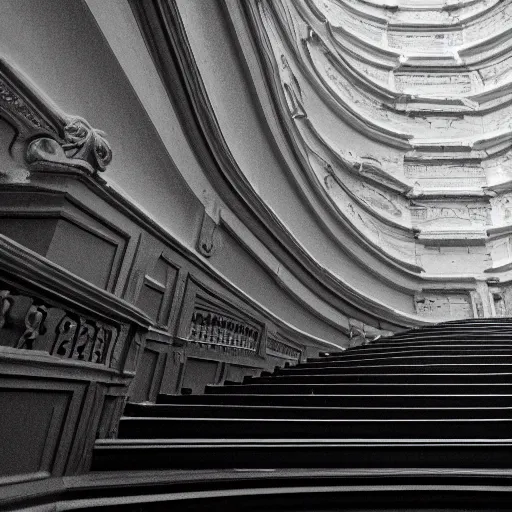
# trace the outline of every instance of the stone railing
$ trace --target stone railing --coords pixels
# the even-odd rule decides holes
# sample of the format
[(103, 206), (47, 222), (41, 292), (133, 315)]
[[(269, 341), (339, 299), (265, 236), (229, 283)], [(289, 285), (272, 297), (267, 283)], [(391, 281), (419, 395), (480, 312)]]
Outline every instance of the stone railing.
[(243, 321), (232, 317), (200, 309), (196, 309), (192, 315), (188, 339), (195, 343), (220, 347), (227, 349), (237, 349), (254, 353), (258, 352), (260, 336), (260, 332)]

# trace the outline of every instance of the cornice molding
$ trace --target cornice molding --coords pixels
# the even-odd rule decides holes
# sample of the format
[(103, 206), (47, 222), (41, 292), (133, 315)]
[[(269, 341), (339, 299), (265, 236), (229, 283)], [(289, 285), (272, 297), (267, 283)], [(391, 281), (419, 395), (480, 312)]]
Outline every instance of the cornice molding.
[[(414, 2), (410, 4), (397, 2), (393, 7), (385, 2), (377, 2), (369, 0), (336, 0), (337, 3), (361, 18), (386, 23), (388, 27), (405, 26), (413, 28), (421, 28), (425, 26), (444, 26), (449, 25), (461, 27), (490, 13), (503, 3), (499, 0), (489, 2), (481, 0), (446, 2), (439, 2), (439, 5), (428, 5), (424, 3)], [(406, 18), (407, 13), (411, 15), (412, 20)], [(479, 9), (474, 8), (480, 4)], [(470, 11), (468, 7), (474, 7)]]
[(146, 314), (134, 306), (123, 300), (75, 275), (40, 255), (24, 247), (7, 237), (0, 234), (0, 247), (1, 273), (21, 281), (15, 284), (31, 283), (32, 291), (38, 291), (47, 297), (67, 305), (72, 304), (80, 309), (101, 317), (108, 311), (109, 319), (135, 323), (146, 330), (153, 323)]

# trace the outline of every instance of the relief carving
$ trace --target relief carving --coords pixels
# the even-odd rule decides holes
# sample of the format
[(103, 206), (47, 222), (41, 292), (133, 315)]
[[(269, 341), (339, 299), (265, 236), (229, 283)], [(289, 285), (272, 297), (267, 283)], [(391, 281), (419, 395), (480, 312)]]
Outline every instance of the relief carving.
[(104, 364), (110, 348), (117, 335), (117, 330), (113, 327), (100, 322), (96, 325), (98, 325), (90, 359), (92, 363)]
[(112, 158), (111, 148), (105, 138), (106, 134), (102, 131), (94, 128), (83, 118), (76, 116), (68, 116), (68, 123), (64, 126), (65, 142), (62, 146), (68, 158), (84, 160), (91, 164), (95, 168), (101, 171), (105, 171)]
[(445, 93), (448, 87), (452, 94), (467, 94), (471, 92), (472, 88), (472, 80), (470, 74), (448, 74), (431, 73), (427, 74), (411, 74), (395, 75), (395, 83), (398, 91), (403, 92), (408, 92), (416, 94), (420, 92), (424, 94), (440, 94)]
[(47, 313), (47, 311), (45, 307), (41, 305), (38, 306), (32, 305), (27, 312), (25, 318), (25, 330), (19, 340), (16, 348), (25, 349), (32, 349), (34, 342), (40, 334), (44, 334), (45, 330), (44, 323)]
[(72, 354), (72, 358), (84, 361), (89, 361), (90, 359), (96, 333), (96, 326), (86, 321), (82, 316), (80, 319), (80, 328)]
[(449, 318), (454, 319), (469, 318), (473, 318), (473, 312), (469, 293), (461, 294), (437, 293), (430, 293), (426, 294), (420, 294), (414, 298), (416, 313), (422, 316), (437, 318)]
[(428, 49), (429, 51), (442, 50), (448, 50), (452, 47), (461, 45), (463, 43), (461, 31), (448, 32), (444, 33), (434, 32), (423, 32), (415, 31), (414, 33), (408, 32), (392, 32), (388, 33), (388, 41), (390, 47), (400, 49), (419, 49), (417, 48)]
[(290, 113), (293, 119), (302, 118), (306, 116), (303, 106), (303, 100), (302, 91), (299, 83), (289, 64), (288, 60), (284, 54), (281, 54), (281, 77)]
[[(380, 161), (372, 157), (364, 156), (361, 159), (360, 169), (359, 171), (362, 177), (373, 180), (374, 181), (400, 193), (405, 194), (412, 190), (411, 186), (396, 178), (384, 169)], [(398, 164), (395, 162), (390, 162), (396, 168)]]
[(43, 162), (49, 162), (77, 167), (92, 173), (99, 171), (105, 171), (112, 158), (112, 153), (110, 147), (105, 138), (105, 133), (92, 127), (82, 118), (75, 116), (69, 116), (68, 123), (64, 127), (64, 142), (59, 144), (56, 140), (44, 137), (33, 141), (28, 147), (26, 157), (28, 163)]
[(490, 200), (492, 204), (495, 212), (497, 216), (497, 224), (510, 224), (512, 221), (512, 193), (507, 193), (509, 194), (504, 194)]
[(116, 347), (115, 364), (119, 363), (120, 351), (124, 350), (124, 344), (131, 341), (129, 325), (122, 324), (119, 326), (83, 316), (41, 303), (38, 298), (36, 303), (33, 298), (5, 290), (0, 290), (0, 345), (15, 348), (29, 350), (40, 350), (57, 357), (107, 365), (111, 364), (110, 355)]
[(91, 174), (105, 170), (112, 158), (111, 148), (105, 138), (105, 133), (92, 127), (86, 120), (80, 117), (66, 114), (61, 111), (20, 72), (11, 66), (4, 60), (0, 58), (0, 115), (13, 124), (18, 131), (18, 143), (23, 144), (26, 140), (31, 140), (24, 157), (28, 163), (40, 162), (58, 164), (73, 167)]
[(470, 186), (475, 187), (481, 187), (487, 185), (485, 171), (480, 165), (462, 164), (432, 164), (405, 162), (404, 167), (405, 176), (413, 181), (415, 185), (421, 188), (439, 188), (466, 187)]
[(57, 329), (57, 337), (54, 350), (54, 353), (62, 357), (69, 357), (72, 351), (76, 332), (78, 325), (72, 318), (66, 316), (59, 325)]
[(472, 204), (462, 205), (452, 204), (434, 205), (422, 204), (414, 202), (411, 205), (411, 214), (414, 226), (422, 226), (427, 224), (431, 227), (434, 226), (456, 227), (458, 225), (462, 227), (467, 226), (482, 228), (491, 224), (490, 214), (491, 210), (488, 205), (470, 205)]
[(9, 111), (13, 117), (21, 117), (25, 122), (30, 124), (35, 128), (50, 132), (57, 134), (57, 130), (53, 127), (40, 116), (38, 112), (34, 109), (13, 90), (4, 79), (0, 78), (0, 107), (4, 112)]
[(397, 198), (389, 195), (384, 192), (363, 183), (362, 184), (360, 194), (360, 198), (369, 205), (379, 210), (382, 210), (394, 217), (402, 217), (403, 213), (398, 204)]
[(481, 318), (485, 317), (485, 314), (483, 302), (481, 295), (476, 291), (472, 291), (470, 295), (473, 303), (475, 313), (477, 318)]
[(4, 327), (6, 320), (7, 315), (11, 307), (12, 303), (12, 299), (10, 296), (10, 290), (0, 290), (0, 330)]
[(503, 293), (502, 293), (497, 292), (492, 294), (493, 302), (494, 303), (495, 315), (498, 317), (504, 317), (508, 316), (508, 314)]

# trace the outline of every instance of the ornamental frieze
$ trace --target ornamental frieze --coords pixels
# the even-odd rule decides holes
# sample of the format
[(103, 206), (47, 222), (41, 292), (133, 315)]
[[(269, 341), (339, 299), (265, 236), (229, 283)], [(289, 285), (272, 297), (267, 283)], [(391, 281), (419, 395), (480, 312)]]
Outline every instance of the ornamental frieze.
[(129, 325), (119, 324), (81, 315), (69, 310), (51, 305), (43, 300), (8, 289), (1, 289), (0, 294), (0, 346), (32, 351), (41, 351), (59, 358), (81, 361), (109, 367), (119, 355), (113, 355), (122, 350), (128, 338)]

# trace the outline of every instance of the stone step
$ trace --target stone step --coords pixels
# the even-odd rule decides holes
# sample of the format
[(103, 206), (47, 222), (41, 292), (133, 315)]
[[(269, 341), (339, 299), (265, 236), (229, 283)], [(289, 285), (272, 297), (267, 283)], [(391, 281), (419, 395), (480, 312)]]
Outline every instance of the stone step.
[[(346, 365), (342, 362), (336, 361), (330, 364), (311, 366), (305, 366), (301, 365), (284, 368), (276, 368), (273, 373), (266, 372), (262, 372), (261, 376), (247, 376), (243, 381), (249, 383), (260, 377), (306, 376), (307, 375), (339, 375), (337, 376), (356, 374), (405, 374), (409, 375), (416, 374), (444, 374), (448, 375), (467, 374), (482, 374), (486, 375), (499, 374), (510, 375), (512, 372), (509, 365), (478, 365), (477, 363), (464, 365), (436, 364), (393, 364), (389, 365), (373, 364), (371, 359), (367, 364)], [(453, 371), (448, 370), (453, 367)]]
[(325, 384), (348, 383), (383, 384), (388, 383), (417, 384), (444, 383), (448, 382), (452, 384), (464, 384), (507, 383), (512, 384), (512, 373), (501, 374), (499, 373), (493, 373), (489, 374), (485, 373), (452, 374), (446, 373), (367, 373), (344, 374), (327, 373), (319, 374), (294, 374), (290, 375), (286, 374), (267, 377), (260, 377), (244, 379), (243, 385), (252, 384)]
[(317, 368), (328, 366), (357, 366), (369, 364), (374, 365), (387, 365), (412, 364), (416, 365), (427, 364), (435, 364), (466, 365), (480, 363), (484, 366), (491, 365), (504, 366), (512, 364), (512, 354), (489, 355), (475, 354), (468, 351), (466, 354), (445, 354), (411, 355), (402, 354), (398, 355), (390, 355), (385, 353), (371, 357), (366, 357), (364, 353), (360, 353), (355, 358), (350, 351), (347, 351), (347, 355), (338, 357), (336, 359), (324, 358), (320, 358), (316, 360), (310, 360), (300, 364), (300, 368)]
[[(372, 341), (365, 345), (368, 349), (415, 348), (427, 346), (433, 348), (448, 346), (466, 346), (469, 352), (475, 347), (492, 347), (498, 345), (506, 347), (512, 347), (511, 337), (506, 337), (486, 339), (485, 337), (481, 337), (474, 339), (461, 338), (440, 338), (429, 340), (428, 338), (410, 339), (390, 339), (385, 342), (380, 342), (380, 340)], [(363, 348), (361, 347), (353, 347), (356, 348)]]
[(430, 327), (399, 332), (380, 339), (398, 338), (403, 337), (425, 335), (432, 335), (455, 334), (460, 335), (476, 333), (482, 333), (486, 334), (491, 333), (510, 333), (512, 329), (512, 324), (508, 324), (499, 326), (493, 326), (484, 324), (480, 324), (475, 326), (443, 326), (443, 328), (437, 328), (435, 329)]
[(373, 439), (383, 438), (390, 439), (426, 438), (457, 439), (471, 438), (480, 439), (504, 439), (509, 437), (512, 429), (512, 419), (501, 418), (495, 419), (408, 419), (323, 419), (237, 418), (135, 417), (123, 417), (120, 422), (118, 432), (119, 439), (217, 438), (223, 439), (240, 437), (241, 433), (246, 437), (258, 439), (279, 437), (287, 439), (300, 438), (312, 438), (335, 439), (350, 438)]
[(360, 383), (358, 384), (271, 384), (254, 385), (250, 384), (225, 386), (209, 385), (205, 386), (205, 394), (230, 394), (249, 395), (254, 394), (307, 395), (311, 394), (334, 395), (365, 395), (372, 394), (376, 395), (411, 394), (467, 394), (471, 395), (478, 394), (484, 395), (495, 394), (512, 394), (512, 383), (494, 384), (453, 384), (449, 383), (437, 384), (406, 384), (402, 383), (392, 384), (368, 384)]
[(396, 336), (385, 338), (380, 338), (370, 342), (374, 345), (385, 345), (389, 343), (427, 341), (432, 343), (444, 341), (464, 340), (466, 342), (478, 342), (485, 343), (499, 341), (512, 343), (512, 331), (501, 331), (474, 333), (434, 333), (423, 333), (400, 337)]
[[(464, 373), (468, 374), (473, 373), (481, 373), (486, 374), (499, 373), (512, 374), (512, 363), (495, 364), (493, 363), (479, 363), (475, 362), (466, 364), (456, 364), (436, 362), (413, 364), (409, 361), (407, 362), (401, 361), (385, 360), (375, 363), (370, 360), (366, 363), (362, 362), (351, 362), (354, 364), (330, 363), (326, 363), (306, 364), (295, 367), (297, 375), (301, 370), (313, 370), (313, 372), (323, 369), (329, 373), (331, 368), (337, 368), (342, 374), (377, 373), (381, 374), (390, 373), (404, 373), (408, 374), (415, 373), (438, 373), (451, 374)], [(284, 369), (279, 371), (276, 375), (282, 375), (286, 374), (286, 370)]]
[(428, 336), (433, 339), (439, 337), (443, 338), (452, 335), (459, 336), (472, 335), (479, 335), (483, 338), (485, 338), (487, 334), (504, 335), (512, 333), (512, 328), (506, 328), (492, 330), (488, 329), (478, 329), (470, 328), (466, 332), (459, 330), (427, 331), (420, 330), (416, 331), (410, 331), (399, 333), (389, 336), (382, 336), (376, 340), (381, 342), (415, 339), (422, 339)]
[(440, 419), (472, 419), (480, 418), (497, 419), (501, 418), (512, 419), (512, 402), (510, 407), (469, 407), (463, 408), (421, 407), (306, 407), (290, 406), (286, 407), (278, 406), (224, 405), (192, 404), (139, 404), (128, 402), (123, 415), (134, 417), (155, 417), (192, 418), (196, 417), (219, 418), (281, 418), (290, 419), (294, 418), (327, 419)]
[(512, 346), (502, 345), (476, 347), (472, 346), (470, 350), (462, 345), (456, 346), (439, 346), (432, 348), (428, 346), (396, 348), (374, 347), (371, 344), (360, 347), (352, 348), (344, 352), (341, 352), (336, 355), (321, 356), (308, 358), (305, 362), (309, 363), (327, 361), (332, 362), (354, 360), (362, 358), (367, 359), (380, 358), (384, 356), (394, 357), (399, 356), (409, 357), (436, 356), (436, 355), (459, 356), (469, 355), (474, 356), (512, 356)]
[(458, 329), (462, 330), (467, 329), (475, 329), (488, 328), (493, 329), (506, 328), (510, 329), (512, 325), (512, 318), (499, 318), (493, 319), (483, 318), (481, 319), (470, 319), (455, 321), (449, 321), (437, 324), (427, 325), (402, 331), (396, 334), (401, 334), (415, 332), (428, 332), (442, 331), (452, 329)]
[(357, 395), (347, 394), (330, 395), (326, 394), (309, 395), (291, 394), (229, 394), (222, 393), (212, 394), (180, 395), (168, 395), (162, 394), (157, 397), (157, 404), (176, 404), (237, 405), (295, 407), (425, 407), (447, 408), (512, 407), (512, 393), (508, 394), (462, 394), (458, 393), (420, 394), (411, 394), (402, 388), (401, 393), (390, 393), (386, 395), (366, 394), (362, 393)]
[(203, 438), (199, 439), (145, 440), (97, 440), (93, 456), (92, 471), (101, 471), (173, 469), (193, 470), (204, 469), (253, 468), (440, 468), (493, 468), (509, 468), (512, 457), (512, 441), (507, 438), (500, 440), (473, 439), (455, 440), (442, 440), (437, 437), (433, 439), (404, 440), (364, 439), (284, 439), (280, 437), (275, 439), (251, 439), (245, 438), (222, 440)]

